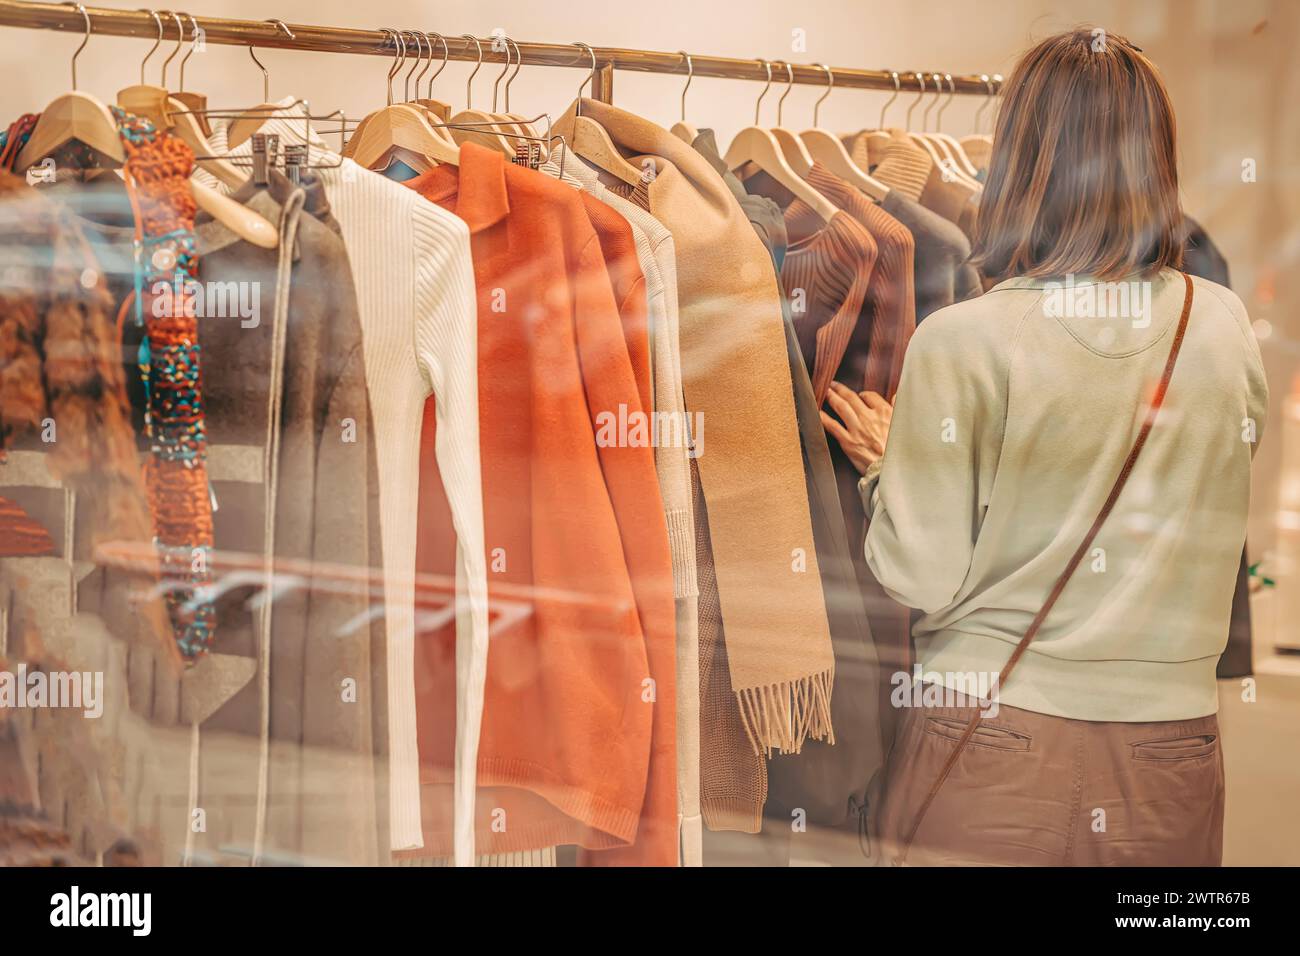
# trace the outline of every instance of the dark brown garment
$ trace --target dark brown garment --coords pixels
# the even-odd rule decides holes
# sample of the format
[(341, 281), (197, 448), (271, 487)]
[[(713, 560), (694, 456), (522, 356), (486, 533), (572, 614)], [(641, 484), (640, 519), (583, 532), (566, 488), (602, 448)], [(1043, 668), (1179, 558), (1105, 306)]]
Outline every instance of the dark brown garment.
[[(1217, 677), (1221, 679), (1245, 677), (1253, 673), (1253, 649), (1247, 547), (1243, 548), (1232, 605), (1227, 645), (1217, 665)], [(1231, 289), (1228, 264), (1220, 251), (1200, 225), (1190, 217), (1185, 216), (1183, 222), (1184, 259), (1183, 268), (1185, 272), (1217, 283)]]
[[(836, 826), (855, 819), (866, 808), (868, 787), (882, 764), (882, 741), (877, 699), (882, 679), (855, 572), (828, 443), (788, 300), (782, 287), (781, 303), (814, 537), (833, 644), (835, 667), (831, 704), (835, 743), (807, 740), (798, 754), (777, 755), (766, 760), (766, 807), (756, 795), (745, 806), (744, 818), (749, 820), (749, 807), (756, 805), (773, 821), (775, 834), (787, 833), (791, 814), (798, 809), (815, 825)], [(784, 279), (788, 244), (787, 217), (772, 198), (749, 193), (718, 156), (712, 132), (704, 129), (693, 145), (718, 170), (771, 254), (777, 274)], [(747, 789), (758, 791), (759, 780), (751, 763), (737, 755), (722, 757), (731, 761), (730, 774), (706, 772), (703, 791), (719, 792), (728, 781), (751, 781)], [(702, 750), (708, 752), (710, 716), (723, 701), (706, 696), (702, 709)], [(716, 845), (706, 837), (706, 855)], [(725, 647), (721, 661), (712, 666), (725, 667)]]
[(787, 233), (791, 239), (778, 275), (791, 305), (795, 330), (812, 383), (814, 397), (819, 406), (824, 403), (832, 380), (847, 360), (851, 343), (863, 340), (858, 331), (878, 254), (877, 243), (853, 217), (840, 211), (824, 223), (804, 201), (796, 199), (785, 210)]
[(904, 353), (916, 326), (914, 291), (915, 241), (909, 229), (860, 191), (815, 163), (807, 177), (809, 184), (859, 223), (875, 243), (878, 253), (855, 332), (836, 375), (838, 380), (857, 391), (872, 390), (892, 401), (900, 382)]
[[(812, 523), (835, 657), (835, 672), (831, 703), (832, 722), (836, 730), (834, 743), (808, 740), (798, 754), (774, 756), (767, 761), (768, 797), (765, 813), (775, 824), (775, 834), (788, 833), (793, 812), (803, 811), (808, 822), (822, 826), (838, 826), (854, 821), (868, 809), (867, 788), (881, 767), (883, 749), (878, 704), (879, 690), (884, 682), (855, 571), (840, 504), (828, 441), (788, 310), (783, 301), (783, 313)], [(779, 250), (773, 249), (779, 271)]]
[[(984, 719), (927, 812), (906, 858), (909, 865), (1131, 866), (1220, 866), (1224, 805), (1224, 768), (1216, 715), (1183, 721), (1138, 723), (1080, 721), (1003, 706)], [(890, 757), (875, 839), (883, 863), (893, 862), (919, 808), (972, 715), (971, 707), (909, 707), (903, 707), (897, 743)], [(908, 695), (941, 690), (931, 685), (897, 690)]]
[(967, 261), (972, 253), (969, 241), (957, 226), (893, 189), (882, 201), (882, 208), (906, 227), (912, 234), (915, 246), (914, 272), (915, 312), (917, 324), (939, 309), (981, 293), (979, 274)]

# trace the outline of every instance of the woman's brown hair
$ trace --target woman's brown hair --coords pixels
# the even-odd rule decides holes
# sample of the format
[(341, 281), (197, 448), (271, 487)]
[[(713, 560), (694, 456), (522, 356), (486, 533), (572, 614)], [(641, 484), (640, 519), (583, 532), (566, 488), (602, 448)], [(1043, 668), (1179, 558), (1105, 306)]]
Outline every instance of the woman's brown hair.
[(1182, 218), (1178, 189), (1175, 119), (1170, 97), (1154, 65), (1129, 41), (1097, 29), (1081, 28), (1045, 39), (1021, 57), (1005, 86), (997, 121), (993, 151), (973, 238), (973, 262), (987, 277), (1090, 275), (1106, 279), (1182, 265)]

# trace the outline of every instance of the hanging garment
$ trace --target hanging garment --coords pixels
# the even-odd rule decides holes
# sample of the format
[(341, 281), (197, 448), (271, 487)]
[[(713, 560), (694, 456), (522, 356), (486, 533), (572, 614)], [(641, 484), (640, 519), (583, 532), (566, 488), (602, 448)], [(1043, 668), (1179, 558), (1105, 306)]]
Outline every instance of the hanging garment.
[[(585, 192), (580, 195), (587, 216), (598, 237), (617, 306), (627, 352), (639, 400), (638, 407), (647, 424), (651, 468), (629, 462), (612, 446), (621, 442), (616, 414), (603, 416), (609, 427), (601, 429), (601, 414), (596, 414), (597, 440), (624, 541), (625, 557), (638, 603), (652, 679), (658, 684), (664, 674), (670, 677), (673, 690), (672, 706), (654, 706), (649, 774), (635, 845), (582, 856), (583, 862), (590, 865), (676, 865), (680, 849), (677, 823), (675, 578), (672, 567), (669, 532), (654, 469), (654, 448), (662, 440), (684, 442), (670, 422), (665, 433), (655, 423), (651, 369), (646, 282), (638, 261), (635, 239), (629, 221), (607, 204)], [(589, 405), (609, 413), (619, 396), (610, 384), (626, 389), (623, 359), (611, 336), (604, 336), (585, 349), (580, 346), (584, 379), (589, 383)], [(637, 490), (630, 500), (619, 486), (626, 480)], [(659, 504), (659, 514), (647, 513), (644, 496), (648, 496), (650, 505)], [(654, 548), (645, 548), (642, 543), (647, 534), (655, 538)], [(607, 397), (592, 401), (593, 384)], [(592, 331), (607, 332), (598, 325)]]
[[(83, 233), (79, 219), (14, 176), (0, 172), (0, 248), (6, 267), (0, 300), (0, 449), (35, 448), (46, 453), (48, 469), (78, 495), (76, 516), (89, 545), (84, 558), (93, 559), (94, 548), (107, 543), (133, 544), (143, 553), (152, 550), (153, 522), (140, 472), (123, 367), (112, 323), (112, 306), (103, 270)], [(84, 591), (104, 594), (103, 611), (118, 626), (115, 632), (146, 654), (157, 655), (164, 670), (180, 666), (172, 630), (159, 600), (129, 601), (129, 594), (149, 591), (157, 572), (100, 565), (83, 578)], [(55, 440), (41, 441), (42, 431)]]
[(914, 294), (915, 244), (912, 234), (905, 226), (858, 190), (815, 163), (807, 177), (810, 184), (859, 223), (876, 242), (878, 253), (854, 336), (837, 371), (837, 379), (856, 390), (872, 390), (891, 400), (898, 388), (904, 354), (916, 324)]
[[(867, 811), (867, 789), (882, 764), (882, 749), (878, 703), (882, 677), (854, 567), (828, 442), (787, 305), (783, 300), (786, 335), (812, 519), (835, 656), (835, 679), (831, 705), (833, 723), (837, 730), (834, 742), (808, 740), (798, 754), (774, 756), (768, 759), (766, 816), (775, 822), (779, 832), (799, 818), (822, 826), (838, 826)], [(771, 247), (774, 263), (780, 275), (786, 253), (775, 237)]]
[[(189, 303), (189, 288), (198, 268), (193, 231), (196, 207), (188, 182), (194, 156), (187, 145), (168, 134), (160, 134), (151, 122), (112, 106), (125, 154), (125, 180), (135, 214), (135, 241), (140, 245), (135, 267), (134, 319), (147, 333), (140, 342), (139, 375), (145, 386), (144, 432), (149, 447), (145, 476), (163, 572), (173, 581), (186, 581), (185, 587), (170, 587), (165, 597), (181, 655), (189, 662), (211, 650), (216, 610), (206, 595), (213, 538), (211, 489), (207, 469), (207, 443), (202, 392), (202, 363), (198, 324)], [(160, 309), (158, 287), (175, 290), (180, 300)]]
[[(673, 233), (678, 251), (684, 389), (688, 410), (703, 417), (709, 435), (696, 434), (696, 463), (710, 523), (708, 529), (727, 644), (727, 661), (749, 741), (757, 751), (796, 751), (806, 738), (830, 735), (829, 699), (833, 661), (801, 467), (788, 369), (781, 357), (780, 309), (768, 257), (719, 176), (699, 154), (665, 129), (607, 104), (583, 99), (581, 113), (599, 123), (636, 165), (652, 164), (655, 172), (632, 187), (610, 186), (642, 205)], [(571, 135), (571, 114), (556, 124), (556, 134)], [(760, 529), (752, 520), (755, 512), (765, 515)], [(701, 580), (701, 617), (706, 592)]]
[(779, 204), (767, 196), (748, 192), (742, 182), (727, 166), (717, 146), (715, 132), (711, 129), (701, 129), (691, 145), (721, 177), (771, 255), (775, 249), (783, 249), (789, 244), (783, 210)]
[[(949, 687), (963, 675), (997, 674), (1079, 538), (1101, 506), (1144, 412), (1132, 399), (1157, 379), (1165, 341), (1185, 300), (1183, 276), (1167, 269), (1152, 279), (1150, 310), (1142, 323), (1125, 318), (1103, 323), (1058, 309), (1050, 282), (1033, 278), (1010, 278), (982, 297), (925, 324), (909, 349), (885, 458), (860, 483), (872, 515), (866, 551), (872, 569), (889, 593), (925, 614), (915, 629), (919, 667)], [(1076, 574), (998, 701), (1005, 705), (1084, 721), (1182, 721), (1214, 714), (1218, 705), (1214, 671), (1227, 637), (1234, 573), (1243, 545), (1252, 444), (1241, 441), (1240, 421), (1249, 416), (1262, 426), (1267, 414), (1267, 383), (1241, 300), (1213, 283), (1194, 279), (1196, 295), (1175, 381), (1163, 411), (1176, 420), (1195, 404), (1199, 426), (1155, 431), (1089, 561), (1092, 572)], [(1075, 285), (1074, 301), (1087, 294), (1087, 282)], [(1162, 492), (1168, 486), (1189, 489), (1179, 497)]]
[(938, 309), (981, 294), (980, 276), (967, 262), (971, 253), (970, 243), (958, 227), (895, 190), (891, 190), (883, 200), (881, 208), (905, 227), (912, 235), (915, 249), (914, 268), (915, 315), (917, 324)]
[[(123, 369), (112, 325), (112, 304), (105, 277), (76, 216), (16, 177), (0, 172), (0, 261), (5, 262), (0, 292), (0, 482), (16, 485), (10, 493), (34, 503), (37, 514), (51, 517), (59, 542), (57, 555), (51, 534), (28, 515), (1, 530), (0, 603), (5, 608), (0, 669), (13, 674), (20, 665), (49, 673), (100, 671), (105, 691), (126, 686), (115, 664), (126, 652), (82, 639), (87, 628), (104, 631), (92, 609), (117, 625), (116, 635), (130, 650), (150, 657), (161, 679), (181, 665), (171, 624), (163, 601), (149, 596), (157, 583), (151, 515), (136, 450)], [(122, 693), (97, 698), (109, 721), (88, 720), (77, 709), (0, 710), (0, 751), (14, 737), (22, 741), (27, 765), (18, 769), (0, 753), (0, 856), (14, 865), (34, 865), (39, 842), (54, 851), (54, 833), (85, 862), (115, 863), (115, 847), (125, 850), (120, 738), (114, 733), (107, 753), (103, 741)], [(45, 509), (20, 486), (28, 482), (48, 487), (51, 478), (62, 482), (61, 509)], [(143, 559), (137, 568), (111, 563), (100, 548), (131, 548)], [(26, 808), (43, 808), (46, 825)], [(14, 539), (23, 528), (30, 529), (31, 540)], [(79, 592), (104, 598), (79, 602)], [(27, 797), (12, 789), (20, 780)]]
[[(384, 692), (382, 669), (372, 670), (372, 655), (383, 653), (382, 623), (369, 618), (371, 569), (380, 567), (376, 465), (356, 303), (342, 240), (328, 226), (292, 211), (294, 234), (287, 254), (250, 245), (202, 213), (196, 219), (196, 250), (207, 257), (202, 281), (180, 300), (166, 287), (153, 297), (163, 312), (191, 302), (210, 364), (204, 380), (205, 426), (213, 468), (215, 542), (222, 557), (216, 615), (220, 625), (213, 648), (221, 657), (257, 660), (261, 679), (225, 687), (226, 671), (196, 667), (180, 681), (153, 674), (147, 660), (131, 662), (131, 692), (141, 710), (158, 726), (197, 719), (207, 731), (233, 731), (256, 743), (263, 735), (262, 706), (269, 708), (264, 732), (275, 742), (266, 794), (273, 807), (265, 840), (268, 851), (327, 861), (374, 864), (378, 858), (374, 755), (384, 746), (383, 709), (373, 704)], [(213, 837), (255, 843), (259, 764), (256, 746), (227, 746), (228, 737), (203, 736), (204, 792)], [(133, 284), (131, 230), (101, 222), (86, 225), (118, 297), (129, 298)], [(232, 198), (279, 224), (295, 188), (275, 172), (267, 189), (248, 184)], [(264, 555), (279, 564), (276, 597), (261, 609), (249, 609), (241, 575), (256, 587)], [(316, 186), (311, 210), (325, 222), (333, 222), (323, 191)], [(124, 330), (126, 352), (135, 353), (140, 331), (130, 322)], [(332, 779), (337, 800), (322, 801), (316, 796), (322, 779)], [(347, 773), (314, 771), (316, 761), (347, 764)], [(343, 680), (356, 681), (356, 698), (347, 701), (340, 692)], [(185, 701), (196, 696), (212, 702), (195, 712)], [(169, 796), (184, 800), (184, 780)], [(223, 768), (209, 778), (208, 766)]]
[[(812, 208), (796, 199), (784, 208), (789, 241), (780, 274), (786, 296), (791, 301), (794, 324), (818, 406), (824, 403), (831, 382), (840, 368), (857, 329), (878, 253), (877, 243), (851, 216), (839, 211), (823, 227)], [(760, 173), (751, 178), (766, 177)]]
[(958, 226), (969, 241), (973, 229), (975, 213), (978, 207), (980, 190), (959, 179), (948, 169), (935, 166), (931, 169), (924, 191), (918, 200), (925, 206)]
[[(1247, 549), (1244, 547), (1239, 566), (1230, 620), (1228, 642), (1217, 666), (1217, 676), (1221, 679), (1245, 677), (1253, 673), (1253, 652), (1251, 610), (1249, 592), (1249, 568)], [(1183, 268), (1187, 273), (1212, 281), (1226, 288), (1231, 289), (1228, 265), (1224, 256), (1199, 224), (1189, 216), (1184, 216), (1183, 224), (1184, 242)]]
[(647, 283), (654, 412), (676, 426), (673, 434), (661, 434), (655, 448), (655, 460), (669, 534), (674, 582), (677, 639), (676, 662), (678, 803), (682, 866), (702, 866), (699, 741), (698, 586), (695, 558), (695, 535), (688, 454), (689, 432), (681, 385), (676, 251), (672, 235), (644, 209), (605, 188), (594, 171), (570, 153), (557, 151), (565, 167), (553, 160), (539, 167), (544, 174), (557, 176), (603, 202), (626, 218), (633, 230), (639, 262)]
[[(492, 151), (466, 143), (459, 167), (438, 166), (407, 184), (468, 224), (483, 322), (479, 326), (480, 397), (486, 537), (492, 552), (492, 601), (518, 617), (493, 631), (479, 755), (479, 845), (496, 854), (567, 843), (600, 850), (637, 842), (645, 862), (676, 863), (675, 765), (655, 777), (655, 729), (668, 720), (667, 744), (672, 745), (674, 696), (672, 573), (665, 522), (650, 445), (603, 429), (611, 416), (626, 415), (628, 426), (644, 415), (605, 261), (580, 194), (540, 173), (512, 165)], [(455, 723), (438, 688), (448, 672), (446, 642), (436, 633), (424, 641), (433, 684), (422, 696), (421, 752), (426, 772), (426, 851), (445, 845), (445, 819), (434, 786), (447, 787), (445, 730)], [(421, 570), (438, 570), (446, 531), (425, 506), (427, 486), (435, 474), (426, 464), (421, 490)], [(652, 803), (664, 817), (642, 822), (648, 778), (667, 790)], [(504, 829), (492, 826), (497, 808), (504, 812)]]
[[(205, 723), (204, 728), (258, 735), (262, 706), (269, 707), (268, 738), (296, 746), (278, 747), (270, 766), (268, 851), (372, 866), (380, 859), (382, 812), (375, 754), (382, 753), (386, 730), (377, 698), (384, 693), (383, 670), (371, 664), (384, 656), (384, 624), (369, 613), (382, 567), (377, 452), (365, 374), (362, 330), (346, 251), (319, 181), (298, 188), (274, 170), (265, 189), (250, 183), (231, 197), (277, 224), (293, 214), (292, 194), (303, 189), (292, 260), (241, 241), (220, 223), (201, 215), (196, 226), (207, 284), (252, 283), (265, 308), (284, 293), (283, 372), (273, 368), (275, 316), (263, 313), (256, 320), (216, 315), (205, 321), (206, 349), (215, 364), (205, 381), (210, 440), (216, 450), (233, 452), (265, 447), (269, 413), (267, 389), (280, 382), (278, 475), (271, 499), (256, 485), (218, 482), (217, 542), (223, 548), (256, 553), (269, 545), (278, 563), (295, 562), (297, 580), (255, 617), (229, 601), (220, 614), (232, 632), (218, 637), (217, 650), (262, 658), (263, 673)], [(331, 801), (321, 801), (316, 793), (320, 780), (332, 780)], [(355, 700), (340, 693), (345, 681), (355, 682)], [(230, 783), (224, 775), (202, 788), (207, 792)], [(350, 773), (337, 772), (344, 759)]]
[[(779, 829), (788, 826), (796, 810), (818, 825), (838, 825), (867, 806), (867, 786), (881, 762), (880, 722), (877, 710), (881, 675), (854, 569), (828, 444), (807, 368), (794, 327), (788, 299), (782, 293), (781, 304), (812, 522), (835, 656), (835, 680), (831, 706), (836, 743), (807, 740), (798, 754), (772, 756), (757, 772), (767, 774), (761, 787), (743, 785), (744, 780), (754, 779), (755, 769), (745, 758), (749, 752), (731, 755), (705, 779), (719, 793), (766, 792), (766, 803), (757, 800), (755, 814), (765, 813)], [(768, 249), (778, 276), (782, 274), (788, 244), (785, 217), (777, 203), (765, 196), (747, 193), (743, 184), (724, 166), (710, 130), (702, 130), (692, 145), (719, 172)], [(713, 721), (729, 719), (723, 698), (714, 694), (709, 712)]]
[(907, 132), (900, 129), (889, 129), (890, 142), (885, 148), (882, 160), (873, 167), (866, 166), (865, 141), (861, 139), (855, 143), (855, 150), (851, 155), (855, 162), (878, 181), (904, 197), (913, 201), (920, 202), (935, 171), (934, 160), (927, 151), (913, 142)]
[[(701, 740), (700, 785), (703, 820), (711, 831), (760, 832), (768, 790), (765, 756), (752, 746), (744, 729), (744, 718), (735, 695), (726, 652), (726, 644), (707, 522), (707, 505), (700, 490), (698, 469), (692, 464), (692, 472), (700, 589), (698, 648), (700, 683), (699, 719)], [(767, 197), (748, 194), (717, 152), (713, 131), (706, 128), (697, 135), (692, 147), (716, 170), (771, 255), (783, 254), (788, 239), (781, 207)], [(793, 353), (786, 351), (791, 375), (808, 379), (803, 357), (795, 340)], [(789, 303), (780, 284), (778, 271), (777, 293), (784, 327), (789, 325)]]
[[(331, 152), (323, 140), (311, 133), (311, 157), (343, 233), (357, 295), (378, 455), (384, 575), (391, 842), (394, 850), (421, 846), (419, 762), (415, 700), (414, 653), (415, 559), (420, 463), (420, 429), (427, 397), (432, 393), (439, 423), (436, 454), (454, 522), (457, 544), (455, 577), (466, 599), (457, 629), (458, 653), (457, 710), (468, 717), (457, 724), (456, 865), (471, 865), (474, 858), (472, 816), (479, 705), (487, 650), (486, 563), (483, 546), (481, 473), (478, 452), (476, 308), (467, 229), (462, 222), (405, 187)], [(305, 109), (291, 97), (279, 102), (277, 112), (260, 129), (279, 136), (282, 144), (306, 142)], [(227, 124), (214, 120), (210, 142), (217, 153), (225, 151)], [(235, 156), (251, 156), (251, 142), (233, 149)]]

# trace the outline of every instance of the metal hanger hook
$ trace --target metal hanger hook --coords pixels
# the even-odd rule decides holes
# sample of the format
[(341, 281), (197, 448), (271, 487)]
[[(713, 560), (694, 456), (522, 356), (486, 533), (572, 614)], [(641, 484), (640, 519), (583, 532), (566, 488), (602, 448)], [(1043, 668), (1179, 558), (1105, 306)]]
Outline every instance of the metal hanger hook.
[(394, 56), (387, 75), (386, 103), (391, 106), (393, 102), (392, 97), (392, 81), (405, 59), (405, 41), (395, 28), (381, 27), (382, 32), (386, 34), (386, 41), (390, 34), (394, 44)]
[(755, 60), (765, 67), (767, 79), (765, 85), (756, 102), (755, 109), (755, 126), (759, 126), (759, 120), (761, 103), (771, 86), (772, 71), (770, 61), (762, 59)]
[(180, 51), (184, 37), (184, 26), (179, 13), (173, 11), (168, 14), (175, 21), (178, 31), (176, 45), (173, 50), (163, 62), (161, 72), (161, 80), (160, 84), (164, 89), (167, 85), (166, 80), (169, 64), (177, 55)]
[(428, 47), (428, 58), (423, 68), (415, 77), (413, 82), (415, 93), (415, 99), (420, 99), (420, 84), (424, 76), (433, 65), (433, 43), (430, 34), (426, 31), (412, 31), (420, 33)]
[(681, 103), (680, 118), (683, 123), (686, 121), (686, 97), (693, 78), (693, 63), (689, 54), (683, 50), (677, 51), (684, 59), (687, 69), (687, 79), (681, 93)]
[[(403, 35), (409, 35), (414, 42), (416, 49), (415, 58), (404, 79), (403, 96), (403, 101), (408, 103), (411, 99), (410, 94), (411, 77), (423, 59), (423, 45), (419, 31), (403, 31)], [(418, 98), (418, 80), (415, 87)], [(430, 45), (430, 58), (431, 60), (432, 49)]]
[(819, 128), (819, 110), (822, 103), (832, 92), (834, 83), (833, 72), (831, 68), (821, 63), (812, 64), (825, 71), (827, 76), (827, 87), (825, 92), (817, 100), (814, 104), (813, 111), (813, 128)]
[(591, 61), (591, 65), (590, 72), (583, 80), (578, 89), (578, 93), (575, 105), (575, 116), (581, 116), (581, 104), (582, 94), (588, 83), (592, 83), (597, 69), (597, 62), (595, 54), (591, 46), (581, 41), (576, 41), (573, 45), (585, 50), (590, 57)]
[[(472, 81), (482, 65), (483, 59), (483, 53), (482, 46), (479, 40), (471, 34), (463, 34), (461, 38), (473, 43), (477, 50), (477, 62), (466, 81), (466, 97), (467, 109), (472, 109)], [(466, 43), (466, 51), (470, 47)]]
[(505, 57), (503, 69), (496, 78), (493, 85), (492, 113), (496, 113), (498, 101), (500, 84), (509, 71), (512, 64), (510, 44), (510, 38), (504, 34), (500, 34), (501, 42), (505, 49)]
[(62, 5), (72, 5), (82, 15), (85, 22), (85, 33), (81, 43), (74, 52), (71, 59), (72, 89), (77, 90), (76, 68), (77, 59), (87, 44), (91, 33), (91, 23), (90, 18), (83, 4), (79, 2), (66, 2)]
[(160, 45), (163, 35), (163, 27), (161, 19), (157, 11), (140, 7), (137, 12), (148, 12), (154, 19), (158, 29), (158, 36), (156, 41), (142, 61), (140, 67), (140, 85), (146, 85), (145, 80), (145, 67), (148, 61)]
[(777, 126), (782, 127), (783, 105), (784, 101), (791, 91), (793, 87), (794, 79), (793, 68), (787, 60), (784, 64), (787, 75), (787, 88), (778, 100), (777, 111)]
[[(269, 72), (265, 66), (256, 56), (254, 46), (250, 44), (248, 48), (250, 57), (263, 73), (263, 102), (269, 103)], [(294, 33), (280, 19), (267, 19), (262, 22), (274, 23), (278, 29), (283, 31), (290, 39), (295, 39)]]
[(949, 92), (948, 97), (944, 100), (942, 105), (936, 114), (936, 123), (935, 132), (941, 132), (942, 117), (945, 111), (951, 103), (955, 96), (955, 83), (950, 73), (944, 73), (942, 79), (948, 84)]
[(923, 74), (917, 72), (912, 75), (918, 83), (920, 91), (916, 100), (911, 103), (908, 108), (905, 119), (905, 125), (908, 131), (912, 129), (911, 122), (911, 117), (915, 108), (924, 97), (926, 88)]
[(507, 36), (508, 44), (514, 47), (515, 53), (515, 68), (506, 82), (504, 93), (504, 106), (506, 114), (510, 114), (510, 87), (522, 67), (522, 52), (517, 42)]
[(185, 56), (183, 57), (179, 66), (179, 91), (183, 92), (185, 87), (184, 78), (185, 66), (188, 60), (193, 54), (197, 45), (199, 34), (199, 28), (196, 18), (189, 13), (181, 12), (190, 20), (192, 32), (191, 37), (191, 45)]
[(934, 96), (923, 111), (921, 123), (921, 130), (924, 134), (928, 129), (928, 118), (935, 105), (937, 104), (941, 91), (941, 82), (942, 78), (937, 72), (930, 75), (935, 83), (935, 91)]
[[(432, 37), (436, 37), (443, 47), (444, 53), (443, 60), (438, 69), (429, 79), (427, 99), (432, 97), (433, 82), (447, 65), (449, 58), (449, 49), (445, 38), (440, 34), (435, 32), (427, 35)], [(432, 59), (432, 44), (431, 46), (431, 61)]]
[(889, 72), (894, 84), (894, 92), (890, 97), (882, 106), (878, 129), (885, 129), (884, 121), (887, 109), (897, 98), (901, 89), (899, 72), (890, 70)]

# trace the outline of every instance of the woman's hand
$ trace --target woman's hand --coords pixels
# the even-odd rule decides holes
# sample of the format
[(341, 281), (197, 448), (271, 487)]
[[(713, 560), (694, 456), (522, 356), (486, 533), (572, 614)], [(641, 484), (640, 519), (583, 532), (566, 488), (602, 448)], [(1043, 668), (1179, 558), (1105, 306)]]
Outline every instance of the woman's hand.
[(832, 381), (826, 400), (844, 424), (837, 421), (824, 410), (820, 412), (824, 427), (839, 443), (859, 472), (865, 474), (870, 465), (883, 456), (892, 414), (892, 405), (877, 393), (870, 391), (856, 393), (837, 381)]

